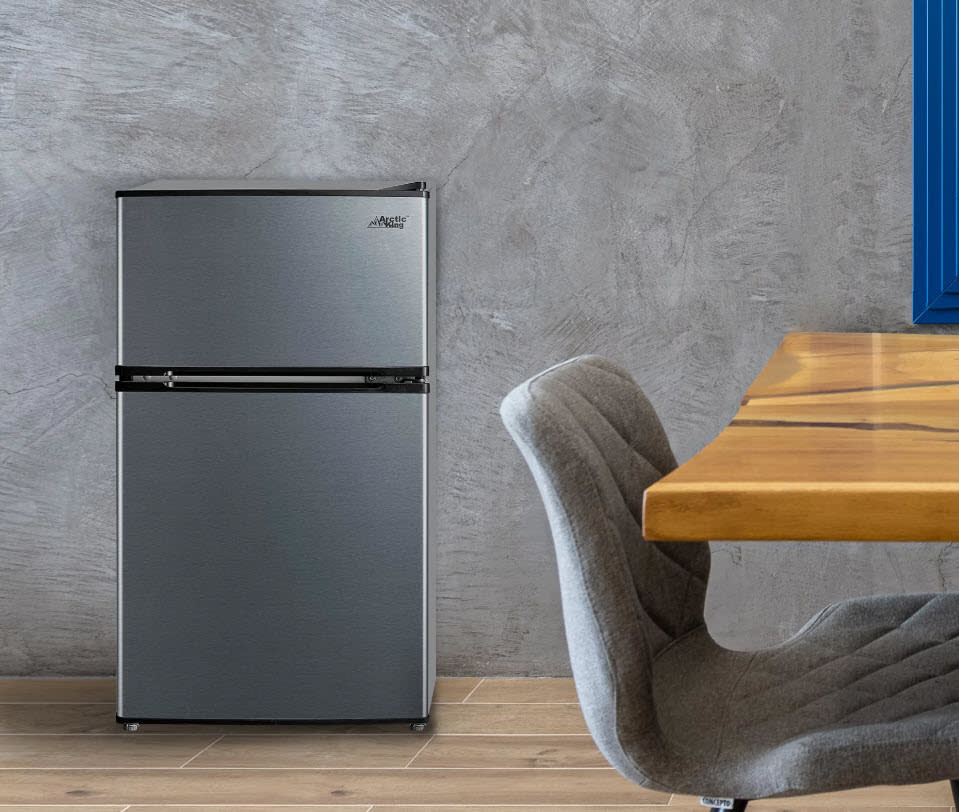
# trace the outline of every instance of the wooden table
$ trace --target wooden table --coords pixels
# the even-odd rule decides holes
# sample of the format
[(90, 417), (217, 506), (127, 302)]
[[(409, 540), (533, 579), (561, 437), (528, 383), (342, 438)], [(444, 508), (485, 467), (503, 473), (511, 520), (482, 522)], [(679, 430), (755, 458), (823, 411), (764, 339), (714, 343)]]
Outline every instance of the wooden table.
[(959, 335), (789, 333), (746, 393), (734, 420), (702, 452), (645, 491), (643, 532), (652, 540), (884, 540), (959, 541)]

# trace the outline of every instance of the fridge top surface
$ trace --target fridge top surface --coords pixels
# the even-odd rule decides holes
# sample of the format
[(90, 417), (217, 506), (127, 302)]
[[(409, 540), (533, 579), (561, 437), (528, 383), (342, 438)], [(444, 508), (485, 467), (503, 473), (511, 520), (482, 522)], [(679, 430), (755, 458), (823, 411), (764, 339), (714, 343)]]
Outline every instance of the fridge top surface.
[(334, 184), (305, 179), (160, 179), (129, 189), (116, 191), (116, 197), (168, 195), (315, 195), (393, 197), (429, 197), (431, 185), (428, 181), (403, 182), (339, 181)]

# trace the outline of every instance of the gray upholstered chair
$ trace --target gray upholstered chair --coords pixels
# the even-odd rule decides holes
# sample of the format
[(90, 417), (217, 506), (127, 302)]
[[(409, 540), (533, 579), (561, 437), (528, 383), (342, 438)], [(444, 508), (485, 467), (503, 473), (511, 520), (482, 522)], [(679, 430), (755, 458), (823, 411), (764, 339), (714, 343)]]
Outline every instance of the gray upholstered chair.
[(624, 369), (597, 357), (584, 355), (553, 367), (518, 386), (502, 401), (501, 416), (532, 471), (547, 510), (557, 555), (568, 646), (578, 695), (592, 736), (610, 764), (631, 781), (656, 790), (714, 797), (713, 808), (744, 809), (749, 799), (830, 791), (871, 785), (930, 782), (959, 776), (959, 594), (899, 595), (849, 599), (826, 607), (789, 640), (771, 648), (749, 652), (725, 650), (711, 639), (702, 616), (710, 563), (706, 542), (647, 543), (640, 532), (643, 490), (676, 466), (666, 435), (650, 403)]

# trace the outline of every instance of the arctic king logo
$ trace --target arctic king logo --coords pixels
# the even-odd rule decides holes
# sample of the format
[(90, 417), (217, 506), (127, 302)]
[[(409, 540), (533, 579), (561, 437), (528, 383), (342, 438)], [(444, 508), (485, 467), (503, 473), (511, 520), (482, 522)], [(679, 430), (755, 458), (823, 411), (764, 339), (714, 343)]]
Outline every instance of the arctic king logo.
[(384, 216), (374, 217), (366, 228), (394, 228), (403, 229), (405, 223), (408, 218), (405, 216), (398, 216), (390, 217)]

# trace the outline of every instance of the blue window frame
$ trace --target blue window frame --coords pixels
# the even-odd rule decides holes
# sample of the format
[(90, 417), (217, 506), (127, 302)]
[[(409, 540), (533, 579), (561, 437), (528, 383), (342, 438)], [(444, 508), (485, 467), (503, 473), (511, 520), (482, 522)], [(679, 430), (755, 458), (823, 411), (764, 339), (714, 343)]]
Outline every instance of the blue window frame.
[(959, 188), (957, 153), (957, 76), (959, 72), (957, 51), (957, 0), (914, 0), (913, 36), (914, 52), (914, 90), (913, 271), (913, 323), (959, 323), (959, 208), (956, 201)]

